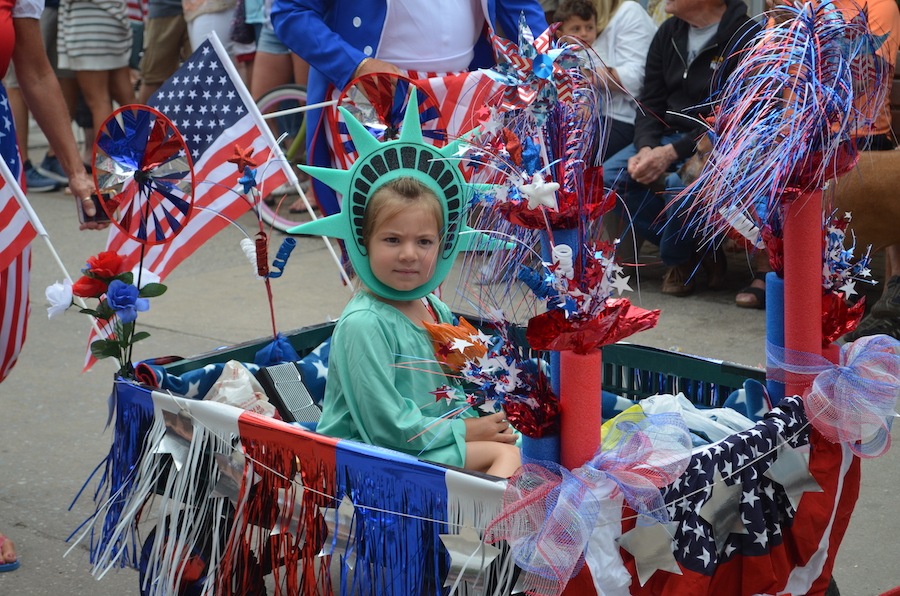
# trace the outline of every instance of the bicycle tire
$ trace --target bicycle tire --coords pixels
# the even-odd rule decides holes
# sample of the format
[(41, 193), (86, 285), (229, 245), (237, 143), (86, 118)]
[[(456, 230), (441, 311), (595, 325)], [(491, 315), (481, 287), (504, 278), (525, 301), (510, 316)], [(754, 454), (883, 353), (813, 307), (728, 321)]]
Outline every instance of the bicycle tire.
[[(293, 168), (299, 163), (305, 163), (306, 148), (305, 135), (305, 117), (302, 113), (266, 118), (267, 114), (274, 113), (303, 105), (307, 103), (307, 91), (303, 85), (288, 84), (276, 87), (263, 94), (256, 103), (270, 127), (276, 139), (280, 138), (283, 133), (289, 133), (280, 143), (282, 151)], [(265, 223), (282, 232), (286, 232), (290, 228), (306, 221), (300, 213), (290, 213), (289, 208), (297, 196), (295, 189), (279, 187), (267, 191), (256, 208), (258, 215)]]

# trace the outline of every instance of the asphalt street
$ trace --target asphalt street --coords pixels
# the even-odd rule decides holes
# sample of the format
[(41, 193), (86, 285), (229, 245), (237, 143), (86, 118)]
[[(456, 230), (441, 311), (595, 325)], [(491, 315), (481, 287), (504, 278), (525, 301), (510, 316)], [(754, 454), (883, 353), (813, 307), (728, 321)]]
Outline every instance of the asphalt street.
[[(99, 581), (91, 576), (87, 550), (81, 545), (68, 552), (67, 538), (93, 510), (88, 491), (70, 508), (74, 497), (110, 447), (110, 433), (104, 430), (108, 414), (107, 402), (115, 367), (105, 360), (86, 373), (81, 373), (89, 327), (87, 318), (73, 309), (48, 321), (44, 287), (63, 278), (41, 239), (34, 241), (32, 292), (28, 339), (16, 369), (0, 387), (0, 530), (16, 541), (22, 564), (16, 572), (0, 574), (0, 596), (71, 594), (122, 596), (139, 594), (137, 572), (127, 569), (112, 572)], [(152, 336), (136, 346), (134, 360), (172, 354), (187, 356), (270, 334), (271, 326), (264, 286), (253, 278), (251, 268), (238, 246), (242, 234), (229, 227), (186, 260), (166, 281), (170, 291), (151, 301), (151, 309), (138, 318), (140, 327)], [(704, 290), (703, 281), (694, 297), (672, 298), (659, 293), (663, 268), (648, 254), (637, 291), (629, 296), (638, 306), (663, 310), (658, 327), (631, 337), (631, 342), (757, 366), (764, 362), (764, 311), (735, 308), (734, 293), (751, 280), (744, 256), (731, 254), (727, 288), (714, 292)], [(876, 596), (900, 584), (897, 549), (900, 527), (895, 490), (900, 463), (897, 449), (880, 458), (864, 462), (860, 498), (833, 572), (843, 595)], [(338, 317), (351, 294), (341, 282), (320, 238), (300, 238), (283, 277), (272, 282), (278, 330), (289, 330)], [(30, 197), (67, 269), (75, 277), (87, 258), (104, 249), (106, 233), (78, 232), (73, 199), (58, 192)], [(249, 214), (239, 222), (249, 230), (254, 226)]]

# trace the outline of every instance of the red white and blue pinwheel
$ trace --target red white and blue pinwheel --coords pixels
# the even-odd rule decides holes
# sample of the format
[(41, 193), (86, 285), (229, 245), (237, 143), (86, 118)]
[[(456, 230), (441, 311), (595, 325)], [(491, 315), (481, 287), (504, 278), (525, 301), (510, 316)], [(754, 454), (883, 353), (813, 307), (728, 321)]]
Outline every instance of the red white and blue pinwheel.
[[(337, 105), (346, 109), (376, 138), (382, 142), (393, 139), (398, 136), (412, 88), (415, 84), (413, 80), (399, 74), (378, 72), (363, 75), (351, 81), (342, 92)], [(419, 119), (423, 137), (428, 142), (438, 147), (444, 146), (447, 142), (447, 131), (445, 119), (442, 115), (439, 103), (432, 93), (416, 84), (416, 95), (419, 106)], [(356, 150), (343, 118), (335, 107), (331, 119), (333, 135), (341, 142), (335, 144), (353, 161), (356, 157)]]
[(99, 129), (94, 149), (93, 170), (94, 181), (101, 194), (101, 204), (115, 225), (131, 238), (145, 245), (164, 244), (181, 232), (192, 215), (193, 199), (193, 164), (183, 138), (169, 119), (155, 109), (141, 105), (129, 105), (120, 108), (111, 114)]
[(507, 60), (491, 69), (483, 71), (490, 78), (506, 86), (500, 106), (501, 110), (528, 109), (533, 115), (540, 126), (558, 102), (571, 102), (577, 84), (574, 78), (578, 76), (579, 59), (575, 52), (577, 46), (567, 45), (556, 46), (553, 37), (556, 26), (551, 26), (535, 39), (523, 15), (519, 22), (519, 45), (491, 33), (493, 49)]

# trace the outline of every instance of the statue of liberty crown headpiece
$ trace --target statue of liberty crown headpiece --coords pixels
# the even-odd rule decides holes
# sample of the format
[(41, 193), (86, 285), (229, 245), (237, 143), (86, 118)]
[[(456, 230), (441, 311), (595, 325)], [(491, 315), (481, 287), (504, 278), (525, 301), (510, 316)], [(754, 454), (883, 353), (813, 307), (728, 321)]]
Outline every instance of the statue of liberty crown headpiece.
[[(359, 156), (348, 171), (302, 165), (298, 167), (342, 195), (341, 212), (289, 229), (288, 233), (328, 236), (344, 240), (350, 261), (357, 275), (369, 290), (382, 297), (393, 300), (411, 300), (423, 297), (434, 290), (448, 274), (459, 250), (485, 250), (503, 244), (488, 239), (465, 225), (465, 214), (471, 189), (467, 184), (454, 157), (463, 140), (458, 138), (441, 149), (424, 143), (419, 121), (417, 95), (414, 86), (411, 90), (399, 138), (381, 143), (344, 108), (339, 108), (345, 119), (348, 130)], [(441, 203), (444, 225), (434, 274), (428, 282), (412, 290), (400, 291), (381, 283), (372, 272), (362, 237), (364, 215), (371, 195), (384, 184), (400, 177), (411, 177), (421, 182), (435, 193)]]

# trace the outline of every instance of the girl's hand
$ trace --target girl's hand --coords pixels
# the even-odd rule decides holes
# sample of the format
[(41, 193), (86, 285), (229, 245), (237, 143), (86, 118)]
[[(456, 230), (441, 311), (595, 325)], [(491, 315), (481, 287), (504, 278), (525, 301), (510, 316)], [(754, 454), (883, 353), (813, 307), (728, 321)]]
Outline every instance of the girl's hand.
[(468, 418), (464, 419), (466, 426), (466, 435), (465, 439), (467, 442), (478, 441), (493, 441), (511, 444), (515, 443), (517, 438), (505, 417), (505, 413), (502, 411), (491, 415), (477, 418)]

